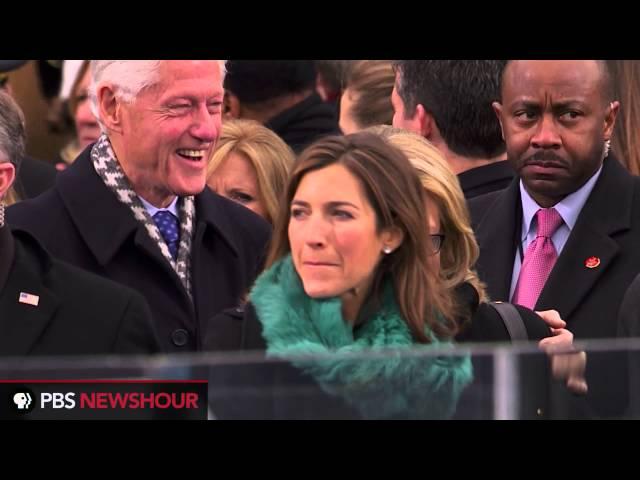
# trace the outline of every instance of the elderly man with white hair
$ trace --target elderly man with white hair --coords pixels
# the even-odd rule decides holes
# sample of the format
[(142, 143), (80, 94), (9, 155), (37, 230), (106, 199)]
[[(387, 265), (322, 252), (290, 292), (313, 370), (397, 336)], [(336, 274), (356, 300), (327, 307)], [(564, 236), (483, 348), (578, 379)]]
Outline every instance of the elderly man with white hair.
[[(162, 344), (168, 352), (199, 351), (208, 319), (221, 310), (234, 306), (242, 299), (261, 268), (270, 232), (268, 225), (249, 210), (217, 195), (205, 188), (207, 162), (220, 134), (223, 93), (224, 62), (214, 60), (205, 61), (167, 60), (124, 61), (91, 61), (92, 84), (90, 89), (94, 110), (103, 131), (98, 141), (86, 149), (68, 169), (58, 175), (55, 188), (37, 199), (12, 206), (7, 212), (10, 221), (34, 234), (52, 254), (78, 266), (134, 288), (145, 296), (150, 305)], [(232, 325), (214, 325), (208, 334), (218, 340), (211, 347), (221, 350), (236, 349), (243, 333)]]

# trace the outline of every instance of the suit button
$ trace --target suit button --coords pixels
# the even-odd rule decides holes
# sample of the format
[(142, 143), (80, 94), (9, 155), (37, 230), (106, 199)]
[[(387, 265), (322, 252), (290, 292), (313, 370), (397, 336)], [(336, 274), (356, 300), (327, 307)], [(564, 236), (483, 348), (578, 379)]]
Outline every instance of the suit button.
[(187, 344), (189, 337), (189, 335), (187, 331), (183, 329), (177, 329), (172, 332), (171, 337), (173, 344), (179, 347), (185, 346)]
[(543, 414), (543, 410), (542, 408), (538, 408), (536, 412), (538, 416), (542, 416)]

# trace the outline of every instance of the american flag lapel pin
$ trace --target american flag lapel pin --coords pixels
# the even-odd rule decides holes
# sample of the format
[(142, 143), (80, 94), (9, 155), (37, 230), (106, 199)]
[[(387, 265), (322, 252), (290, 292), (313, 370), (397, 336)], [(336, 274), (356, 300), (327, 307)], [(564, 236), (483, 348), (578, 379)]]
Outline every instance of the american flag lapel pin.
[(19, 299), (19, 303), (27, 304), (30, 305), (35, 306), (37, 307), (39, 303), (39, 296), (23, 292), (20, 292)]

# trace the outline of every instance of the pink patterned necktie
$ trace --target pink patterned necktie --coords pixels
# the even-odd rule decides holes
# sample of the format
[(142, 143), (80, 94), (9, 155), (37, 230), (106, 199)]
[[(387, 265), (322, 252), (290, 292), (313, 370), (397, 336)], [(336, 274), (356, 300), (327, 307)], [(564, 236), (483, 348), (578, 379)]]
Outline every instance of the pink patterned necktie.
[(511, 302), (533, 309), (555, 263), (557, 258), (557, 252), (551, 238), (563, 222), (562, 218), (554, 208), (539, 209), (536, 214), (537, 222), (537, 231), (536, 238), (531, 242), (526, 251), (513, 297)]

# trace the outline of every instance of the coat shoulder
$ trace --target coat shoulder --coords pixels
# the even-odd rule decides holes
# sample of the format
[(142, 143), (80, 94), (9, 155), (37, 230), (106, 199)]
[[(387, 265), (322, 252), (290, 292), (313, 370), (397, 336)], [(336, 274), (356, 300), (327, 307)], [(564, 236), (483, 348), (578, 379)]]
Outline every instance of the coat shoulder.
[(467, 204), (468, 206), (473, 226), (475, 227), (481, 223), (487, 213), (491, 211), (491, 207), (502, 198), (503, 198), (504, 190), (500, 190), (480, 195), (468, 200)]

